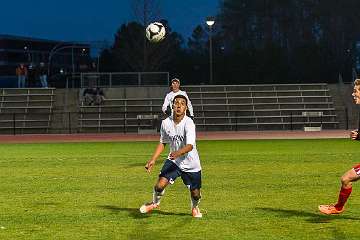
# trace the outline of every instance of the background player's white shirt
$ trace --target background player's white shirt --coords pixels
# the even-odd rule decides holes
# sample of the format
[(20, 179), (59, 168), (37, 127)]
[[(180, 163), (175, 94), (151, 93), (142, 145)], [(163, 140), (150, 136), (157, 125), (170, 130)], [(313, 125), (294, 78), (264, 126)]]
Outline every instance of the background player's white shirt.
[(192, 119), (185, 115), (181, 122), (176, 126), (171, 116), (162, 121), (160, 133), (161, 133), (160, 140), (161, 143), (168, 143), (170, 146), (170, 152), (176, 151), (184, 147), (185, 145), (190, 144), (193, 146), (193, 149), (189, 152), (176, 159), (172, 160), (182, 171), (187, 172), (197, 172), (201, 170), (200, 159), (196, 147), (196, 140), (195, 125)]
[(173, 108), (172, 103), (175, 96), (180, 95), (178, 94), (185, 96), (187, 99), (187, 105), (190, 115), (190, 116), (194, 116), (193, 109), (191, 102), (186, 92), (181, 90), (180, 90), (176, 92), (174, 92), (172, 91), (167, 94), (164, 100), (163, 106), (162, 107), (162, 111), (165, 113), (167, 109), (168, 106), (170, 106), (171, 112), (172, 114)]

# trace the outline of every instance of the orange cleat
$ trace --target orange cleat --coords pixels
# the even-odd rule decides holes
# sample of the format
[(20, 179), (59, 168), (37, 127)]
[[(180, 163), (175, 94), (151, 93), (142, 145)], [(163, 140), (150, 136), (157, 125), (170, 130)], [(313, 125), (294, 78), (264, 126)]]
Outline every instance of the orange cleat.
[(159, 206), (159, 205), (156, 204), (152, 202), (148, 203), (147, 203), (141, 206), (139, 210), (140, 210), (141, 213), (147, 213), (151, 212), (151, 211)]
[(197, 207), (193, 208), (192, 209), (192, 216), (196, 218), (202, 218), (202, 213), (201, 213), (199, 208)]
[(328, 215), (339, 214), (343, 212), (344, 210), (344, 208), (343, 208), (340, 210), (336, 209), (334, 204), (329, 204), (331, 205), (319, 205), (319, 211), (323, 213)]

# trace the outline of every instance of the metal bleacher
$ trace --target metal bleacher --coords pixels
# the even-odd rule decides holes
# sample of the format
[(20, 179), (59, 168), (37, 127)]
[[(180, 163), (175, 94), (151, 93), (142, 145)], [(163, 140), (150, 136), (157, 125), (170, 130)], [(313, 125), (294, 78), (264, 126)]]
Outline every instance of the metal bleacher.
[(0, 90), (0, 120), (1, 124), (0, 128), (0, 132), (4, 134), (29, 133), (48, 133), (50, 128), (54, 98), (54, 88), (4, 88)]
[(141, 132), (141, 130), (153, 130), (157, 131), (158, 129), (161, 112), (162, 98), (150, 98), (142, 99), (138, 98), (120, 99), (108, 98), (104, 100), (103, 104), (95, 106), (86, 106), (83, 101), (81, 101), (79, 123), (79, 132)]
[(185, 88), (193, 104), (195, 115), (197, 128), (201, 130), (284, 130), (307, 129), (314, 127), (325, 129), (332, 129), (337, 128), (338, 123), (329, 90), (326, 84), (273, 84), (269, 85), (205, 86), (189, 86)]
[[(274, 84), (272, 85), (245, 85), (201, 86), (184, 86), (183, 88), (188, 94), (194, 107), (195, 121), (198, 131), (226, 131), (249, 130), (301, 130), (313, 128), (324, 129), (338, 129), (338, 121), (327, 84)], [(79, 126), (80, 132), (140, 132), (140, 129), (158, 129), (161, 118), (161, 106), (164, 98), (147, 98), (108, 98), (101, 106), (85, 106), (82, 102), (80, 107)]]

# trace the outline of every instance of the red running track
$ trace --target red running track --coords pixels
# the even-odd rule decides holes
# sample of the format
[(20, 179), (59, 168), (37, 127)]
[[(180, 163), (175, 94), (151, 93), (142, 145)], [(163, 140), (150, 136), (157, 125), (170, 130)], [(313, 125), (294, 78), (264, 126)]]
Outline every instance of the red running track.
[[(14, 135), (0, 135), (0, 143), (37, 143), (60, 142), (109, 142), (132, 141), (159, 141), (159, 134), (143, 134), (129, 133), (125, 134), (121, 133), (108, 133), (106, 134), (36, 134)], [(299, 131), (245, 131), (213, 132), (197, 132), (197, 140), (230, 140), (253, 139), (310, 139), (333, 138), (348, 138), (350, 131), (348, 130), (324, 130), (322, 131), (311, 132)]]

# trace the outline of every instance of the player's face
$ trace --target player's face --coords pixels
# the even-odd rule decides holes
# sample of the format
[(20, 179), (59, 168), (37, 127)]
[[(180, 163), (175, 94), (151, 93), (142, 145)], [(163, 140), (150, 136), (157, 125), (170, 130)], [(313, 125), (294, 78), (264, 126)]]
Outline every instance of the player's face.
[(360, 104), (360, 86), (354, 86), (353, 93), (352, 92), (353, 99), (355, 104)]
[(174, 91), (178, 91), (180, 86), (180, 85), (178, 81), (173, 81), (171, 85), (171, 89)]
[(186, 100), (182, 98), (177, 98), (174, 100), (173, 107), (174, 115), (179, 116), (185, 115), (185, 113), (187, 109), (187, 107)]

